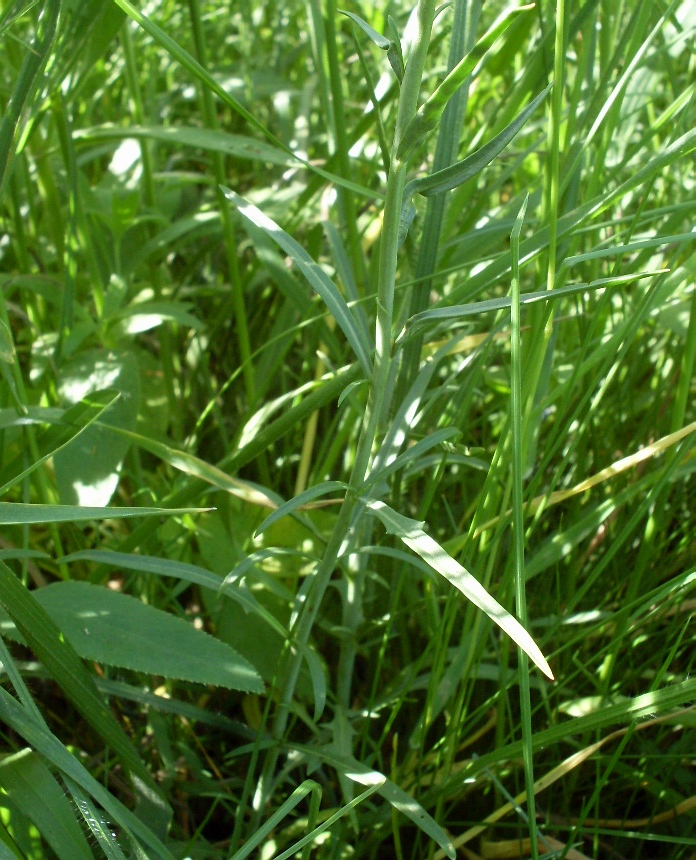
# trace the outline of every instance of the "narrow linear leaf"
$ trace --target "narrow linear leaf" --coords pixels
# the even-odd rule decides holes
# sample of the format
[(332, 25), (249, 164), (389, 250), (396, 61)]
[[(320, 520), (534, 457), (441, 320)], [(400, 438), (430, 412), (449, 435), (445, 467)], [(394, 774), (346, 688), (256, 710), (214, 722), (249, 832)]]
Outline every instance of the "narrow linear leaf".
[(383, 524), (389, 533), (397, 536), (429, 565), (448, 580), (466, 597), (512, 638), (515, 642), (551, 681), (555, 678), (545, 658), (532, 638), (522, 625), (489, 594), (476, 578), (446, 552), (433, 538), (426, 534), (421, 523), (397, 513), (383, 502), (362, 497), (363, 503)]
[(209, 508), (185, 508), (171, 509), (127, 507), (89, 507), (66, 505), (10, 503), (4, 502), (0, 504), (0, 525), (14, 525), (37, 524), (56, 522), (75, 522), (148, 516), (166, 516), (199, 513), (213, 510)]
[(56, 853), (57, 857), (69, 857), (75, 860), (93, 860), (93, 854), (76, 820), (71, 806), (62, 787), (37, 754), (30, 750), (26, 749), (4, 759), (0, 764), (0, 782), (4, 791), (30, 821), (34, 824), (41, 835)]
[(404, 191), (404, 206), (416, 192), (426, 197), (454, 189), (482, 171), (512, 140), (519, 132), (540, 104), (544, 101), (552, 85), (549, 85), (502, 131), (486, 144), (466, 158), (442, 170), (428, 176), (415, 179), (408, 183)]
[(321, 796), (321, 786), (313, 780), (304, 780), (291, 794), (268, 818), (229, 860), (245, 860), (266, 838), (287, 815), (310, 793)]
[(273, 494), (255, 484), (233, 477), (217, 467), (188, 452), (183, 451), (125, 428), (109, 427), (114, 432), (124, 437), (144, 450), (148, 451), (173, 467), (188, 475), (199, 478), (212, 486), (225, 491), (248, 503), (274, 509), (278, 506)]
[(218, 152), (239, 159), (261, 161), (280, 166), (286, 166), (296, 161), (291, 155), (264, 141), (241, 135), (210, 129), (178, 126), (174, 127), (156, 126), (125, 126), (105, 125), (92, 128), (76, 130), (73, 134), (74, 141), (83, 142), (92, 142), (102, 140), (118, 140), (131, 138), (156, 141), (174, 146), (186, 146), (213, 152)]
[(387, 801), (441, 847), (447, 856), (454, 860), (456, 853), (452, 842), (445, 832), (420, 804), (410, 795), (381, 773), (363, 764), (351, 756), (337, 751), (333, 745), (327, 745), (318, 749), (293, 744), (293, 748), (305, 752), (312, 757), (319, 757), (349, 779), (363, 786), (376, 786), (376, 792)]
[(244, 217), (260, 228), (288, 254), (310, 284), (320, 296), (346, 337), (361, 365), (365, 374), (369, 378), (371, 374), (370, 347), (369, 334), (359, 327), (345, 300), (334, 283), (302, 247), (275, 223), (257, 208), (229, 189), (223, 188), (224, 193)]
[(370, 473), (365, 485), (367, 487), (384, 480), (396, 471), (409, 465), (415, 465), (420, 458), (428, 451), (441, 445), (445, 442), (461, 436), (460, 431), (454, 427), (445, 427), (435, 431), (408, 448), (405, 452), (399, 455), (386, 466), (378, 471)]
[(272, 144), (302, 166), (332, 183), (346, 188), (363, 197), (374, 199), (383, 196), (378, 192), (372, 191), (339, 176), (330, 173), (304, 160), (283, 143), (237, 100), (221, 86), (199, 62), (149, 18), (141, 13), (135, 6), (126, 0), (113, 0), (120, 8), (186, 69), (225, 104), (242, 117), (250, 125), (257, 130)]
[(346, 483), (339, 481), (326, 481), (307, 489), (288, 501), (281, 505), (275, 510), (260, 524), (255, 533), (256, 538), (274, 523), (289, 514), (299, 509), (303, 506), (312, 501), (329, 493), (340, 491), (345, 491), (349, 488)]
[[(449, 307), (433, 308), (415, 315), (406, 322), (408, 328), (428, 323), (458, 319), (493, 311), (510, 308), (511, 301), (509, 296)], [(545, 290), (520, 294), (520, 306), (530, 305), (542, 301), (551, 301), (593, 290), (624, 284), (659, 274), (659, 272), (644, 272), (634, 274), (601, 279), (588, 283), (575, 284), (550, 290)]]
[(91, 394), (66, 410), (61, 419), (59, 424), (48, 429), (41, 434), (37, 441), (39, 456), (29, 467), (16, 471), (24, 457), (8, 464), (0, 475), (0, 494), (18, 483), (68, 444), (101, 417), (121, 396), (119, 392), (108, 390), (103, 390)]
[(372, 28), (366, 21), (356, 14), (343, 10), (336, 10), (341, 14), (345, 15), (358, 25), (363, 32), (373, 41), (376, 46), (385, 51), (389, 49), (392, 44), (391, 40), (382, 35)]
[(102, 850), (107, 860), (127, 860), (121, 849), (111, 828), (100, 812), (81, 788), (68, 777), (63, 777), (77, 807)]
[(436, 126), (448, 103), (497, 40), (520, 14), (534, 8), (533, 4), (506, 10), (474, 46), (449, 73), (426, 101), (422, 104), (409, 124), (397, 150), (397, 158), (404, 159), (423, 139), (427, 132)]
[(75, 755), (70, 752), (50, 731), (44, 723), (40, 723), (2, 687), (0, 687), (0, 719), (10, 727), (31, 746), (62, 773), (70, 777), (96, 800), (112, 820), (124, 830), (135, 843), (135, 836), (150, 848), (149, 858), (164, 860), (174, 860), (174, 856), (157, 838), (153, 831), (90, 774)]

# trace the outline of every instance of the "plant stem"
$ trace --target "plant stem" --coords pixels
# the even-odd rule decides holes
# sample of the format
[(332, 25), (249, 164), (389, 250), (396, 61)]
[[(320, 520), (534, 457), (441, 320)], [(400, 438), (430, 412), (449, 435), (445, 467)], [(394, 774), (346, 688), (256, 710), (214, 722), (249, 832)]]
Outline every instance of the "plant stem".
[[(359, 438), (348, 490), (322, 558), (313, 577), (312, 585), (291, 632), (293, 643), (289, 656), (280, 699), (272, 729), (272, 736), (279, 741), (285, 732), (305, 650), (322, 601), (353, 522), (361, 490), (367, 475), (386, 398), (392, 359), (391, 337), (394, 312), (394, 294), (397, 268), (399, 223), (408, 163), (399, 160), (392, 154), (387, 184), (382, 235), (380, 249), (375, 353), (369, 400)], [(422, 0), (418, 14), (419, 28), (418, 35), (406, 67), (398, 107), (395, 134), (392, 153), (396, 153), (401, 138), (416, 110), (435, 9), (435, 0)], [(270, 751), (266, 760), (260, 787), (258, 810), (269, 794), (278, 756), (278, 746)]]

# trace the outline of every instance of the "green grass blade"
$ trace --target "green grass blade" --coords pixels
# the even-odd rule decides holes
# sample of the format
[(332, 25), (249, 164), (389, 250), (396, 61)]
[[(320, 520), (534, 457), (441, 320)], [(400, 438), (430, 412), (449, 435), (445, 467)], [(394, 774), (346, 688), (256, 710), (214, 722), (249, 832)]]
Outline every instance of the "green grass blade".
[(326, 481), (307, 489), (280, 506), (261, 523), (256, 530), (255, 536), (259, 536), (273, 524), (283, 517), (292, 513), (308, 503), (313, 501), (330, 493), (341, 491), (344, 492), (348, 489), (348, 485), (344, 482), (338, 481)]
[(407, 184), (404, 195), (408, 201), (416, 193), (426, 196), (440, 194), (458, 187), (469, 179), (477, 175), (513, 140), (539, 106), (546, 98), (551, 88), (551, 84), (534, 99), (503, 131), (486, 144), (466, 158), (433, 174), (413, 180)]
[(370, 339), (368, 332), (361, 328), (336, 286), (318, 265), (297, 242), (257, 208), (229, 189), (224, 189), (225, 194), (243, 216), (260, 228), (288, 254), (310, 284), (320, 296), (346, 337), (361, 365), (365, 374), (369, 379), (372, 371)]
[(126, 13), (130, 17), (187, 70), (227, 105), (280, 150), (300, 164), (330, 182), (335, 183), (352, 191), (362, 197), (372, 198), (379, 197), (379, 194), (328, 172), (305, 161), (284, 144), (260, 122), (237, 100), (222, 87), (199, 62), (151, 20), (126, 0), (114, 0)]
[(0, 123), (0, 201), (2, 201), (4, 189), (11, 167), (11, 160), (16, 141), (18, 127), (23, 110), (29, 101), (36, 86), (38, 76), (48, 56), (56, 31), (61, 0), (47, 0), (43, 7), (38, 23), (35, 36), (31, 46), (26, 52), (19, 76)]
[(517, 16), (532, 9), (532, 4), (512, 9), (505, 10), (498, 19), (469, 52), (446, 77), (429, 98), (421, 106), (407, 128), (396, 154), (399, 159), (405, 159), (414, 148), (421, 143), (426, 133), (438, 124), (446, 107), (456, 92), (473, 72), (499, 37), (504, 33)]
[(0, 764), (0, 779), (3, 789), (35, 826), (41, 835), (61, 860), (92, 860), (93, 854), (77, 822), (72, 808), (62, 788), (46, 766), (36, 754), (28, 749), (3, 760)]
[[(93, 393), (65, 411), (60, 421), (60, 425), (49, 429), (39, 436), (36, 443), (41, 456), (28, 467), (14, 474), (17, 466), (14, 462), (7, 465), (0, 474), (0, 495), (13, 486), (17, 484), (68, 444), (102, 416), (120, 397), (119, 392), (109, 391)], [(8, 473), (13, 476), (8, 478)]]
[(42, 504), (27, 504), (3, 502), (0, 506), (0, 525), (25, 525), (46, 523), (75, 522), (141, 517), (156, 517), (203, 512), (210, 509), (189, 508), (171, 509), (127, 507), (89, 507), (66, 505)]
[(132, 839), (136, 837), (149, 847), (152, 857), (161, 860), (174, 860), (174, 856), (157, 838), (150, 828), (146, 825), (99, 783), (95, 780), (81, 763), (49, 730), (45, 725), (36, 721), (4, 688), (0, 688), (0, 718), (57, 769), (71, 778), (95, 799), (113, 822), (121, 826)]
[(435, 540), (424, 532), (423, 524), (397, 513), (382, 502), (364, 498), (363, 503), (369, 511), (379, 518), (389, 533), (397, 536), (429, 565), (450, 582), (466, 597), (487, 615), (496, 624), (507, 633), (549, 679), (553, 680), (554, 676), (545, 658), (532, 638), (519, 622), (502, 607), (485, 589), (474, 576), (449, 555)]

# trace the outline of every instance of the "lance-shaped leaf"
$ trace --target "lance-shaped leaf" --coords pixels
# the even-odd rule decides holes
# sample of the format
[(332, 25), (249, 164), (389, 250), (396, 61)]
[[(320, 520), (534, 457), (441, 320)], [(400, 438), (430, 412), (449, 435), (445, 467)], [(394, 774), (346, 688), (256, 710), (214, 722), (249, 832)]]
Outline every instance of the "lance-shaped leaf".
[(320, 296), (346, 337), (354, 351), (367, 377), (371, 377), (370, 344), (368, 332), (359, 326), (338, 288), (315, 261), (297, 242), (257, 208), (228, 188), (223, 188), (225, 195), (235, 206), (241, 215), (263, 230), (294, 262), (307, 280)]
[(424, 532), (422, 523), (399, 514), (381, 501), (366, 498), (362, 498), (362, 502), (383, 524), (389, 533), (396, 535), (431, 567), (455, 586), (460, 592), (485, 613), (521, 648), (549, 679), (553, 680), (554, 676), (545, 658), (530, 635), (521, 624), (490, 595), (474, 576), (453, 558), (431, 537)]
[[(32, 593), (34, 598), (58, 626), (67, 641), (82, 659), (166, 677), (259, 693), (264, 690), (260, 677), (248, 661), (227, 644), (180, 618), (146, 604), (131, 596), (84, 582), (67, 581), (53, 583)], [(18, 632), (10, 620), (0, 614), (0, 629), (5, 636), (18, 640)]]
[(474, 46), (451, 71), (433, 93), (420, 107), (406, 129), (397, 149), (397, 158), (403, 161), (423, 139), (429, 130), (437, 125), (448, 103), (492, 46), (518, 15), (533, 8), (533, 4), (505, 11)]
[[(509, 296), (447, 307), (433, 308), (414, 315), (406, 322), (406, 332), (421, 325), (459, 319), (492, 311), (510, 308), (511, 301)], [(589, 283), (581, 283), (553, 289), (538, 291), (522, 294), (520, 298), (520, 305), (530, 305), (541, 301), (548, 302), (590, 291), (624, 284), (659, 274), (664, 270), (654, 271), (598, 279)], [(400, 339), (405, 340), (408, 334)]]
[(540, 94), (502, 131), (486, 144), (466, 158), (436, 173), (413, 180), (408, 183), (404, 191), (404, 208), (416, 192), (426, 197), (452, 190), (479, 173), (505, 148), (518, 133), (538, 106), (543, 102), (552, 85), (550, 85)]
[(348, 17), (361, 28), (366, 35), (370, 38), (377, 47), (387, 52), (387, 56), (391, 66), (397, 77), (400, 82), (402, 81), (404, 72), (404, 66), (399, 43), (382, 35), (372, 28), (366, 21), (356, 14), (343, 10), (337, 10), (342, 14)]

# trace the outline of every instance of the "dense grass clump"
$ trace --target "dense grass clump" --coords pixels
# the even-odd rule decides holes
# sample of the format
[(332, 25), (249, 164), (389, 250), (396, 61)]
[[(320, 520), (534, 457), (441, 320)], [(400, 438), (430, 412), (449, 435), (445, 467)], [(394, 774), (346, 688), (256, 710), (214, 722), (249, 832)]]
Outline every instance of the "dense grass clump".
[(241, 858), (645, 857), (688, 858), (694, 854), (693, 636), (696, 299), (694, 288), (695, 18), (689, 0), (513, 4), (477, 0), (337, 8), (333, 2), (231, 4), (78, 0), (0, 3), (0, 490), (0, 664), (0, 858)]

